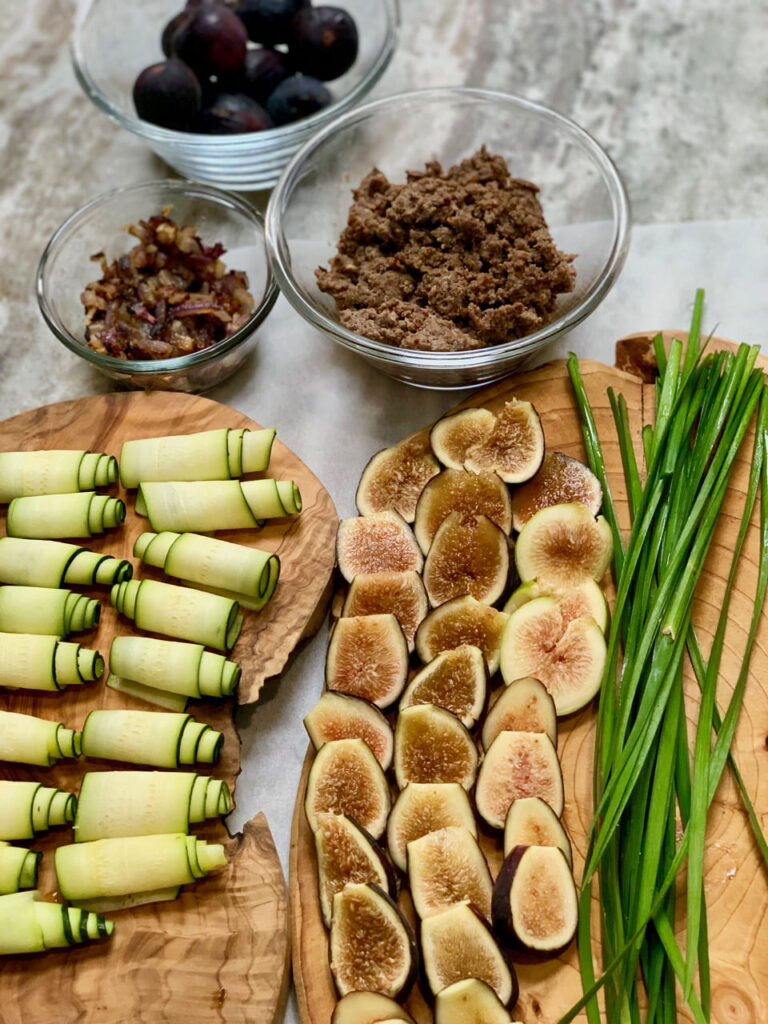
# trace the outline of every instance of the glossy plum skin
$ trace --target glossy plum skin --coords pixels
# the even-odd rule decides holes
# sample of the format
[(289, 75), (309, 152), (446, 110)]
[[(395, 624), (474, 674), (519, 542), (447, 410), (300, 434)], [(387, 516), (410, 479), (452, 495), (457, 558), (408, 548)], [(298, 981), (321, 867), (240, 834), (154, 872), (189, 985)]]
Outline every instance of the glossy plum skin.
[(166, 128), (182, 131), (195, 131), (201, 107), (201, 89), (197, 78), (187, 65), (175, 58), (146, 67), (137, 77), (133, 90), (133, 100), (138, 116), (142, 119)]
[(210, 134), (235, 134), (260, 131), (273, 127), (273, 122), (267, 111), (252, 99), (242, 94), (219, 93), (203, 111), (200, 124), (202, 132)]
[(234, 8), (235, 12), (242, 20), (252, 41), (266, 45), (288, 42), (291, 32), (292, 19), (301, 10), (310, 6), (310, 0), (238, 0)]
[(227, 79), (236, 76), (242, 68), (246, 56), (247, 34), (243, 23), (231, 10), (221, 3), (203, 3), (189, 10), (190, 17), (173, 36), (174, 55), (189, 65), (198, 76), (203, 77), (214, 75)]
[(174, 16), (166, 25), (163, 30), (161, 38), (161, 45), (164, 55), (168, 58), (175, 56), (175, 47), (176, 37), (191, 18), (191, 11), (187, 7)]
[(307, 75), (323, 81), (330, 81), (341, 76), (353, 65), (358, 53), (358, 34), (355, 21), (346, 10), (332, 6), (305, 7), (295, 15), (292, 22), (289, 50), (296, 67)]
[(286, 55), (276, 50), (265, 48), (257, 48), (248, 50), (242, 71), (240, 88), (242, 92), (261, 103), (265, 102), (277, 86), (292, 74), (292, 69)]
[(332, 102), (332, 96), (322, 82), (306, 75), (294, 75), (280, 83), (267, 100), (266, 107), (275, 125), (281, 125), (293, 122), (314, 114)]

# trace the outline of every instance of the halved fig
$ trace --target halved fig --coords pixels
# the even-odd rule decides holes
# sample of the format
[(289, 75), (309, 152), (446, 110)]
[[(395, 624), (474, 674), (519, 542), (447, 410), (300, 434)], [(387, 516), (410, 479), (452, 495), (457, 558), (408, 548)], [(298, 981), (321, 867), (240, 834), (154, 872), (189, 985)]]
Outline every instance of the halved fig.
[(495, 472), (507, 483), (516, 484), (529, 480), (541, 467), (544, 454), (544, 436), (539, 417), (532, 403), (511, 399), (497, 412), (493, 429), (486, 438), (468, 451), (464, 461), (465, 468), (473, 472)]
[(467, 794), (463, 787), (457, 783), (423, 783), (409, 782), (399, 794), (390, 814), (387, 826), (387, 839), (390, 855), (395, 864), (405, 873), (407, 866), (407, 847), (409, 843), (436, 830), (449, 826), (461, 826), (476, 838), (477, 832), (475, 820)]
[(601, 516), (596, 518), (584, 504), (571, 503), (547, 507), (534, 514), (520, 532), (515, 549), (516, 566), (522, 582), (537, 579), (542, 587), (563, 590), (576, 586), (589, 579), (600, 580), (608, 569), (612, 554), (612, 536), (607, 521)]
[(606, 641), (598, 624), (589, 616), (573, 619), (566, 626), (558, 599), (543, 597), (528, 602), (510, 616), (501, 642), (500, 663), (502, 674), (506, 683), (529, 675), (539, 679), (553, 698), (558, 716), (570, 714), (585, 706), (599, 690), (606, 661)]
[(553, 846), (559, 848), (572, 869), (572, 850), (569, 838), (560, 820), (548, 803), (537, 797), (529, 797), (514, 800), (508, 811), (504, 829), (504, 854), (506, 858), (515, 846)]
[(423, 704), (404, 709), (398, 716), (395, 734), (394, 769), (398, 788), (403, 789), (409, 782), (426, 783), (443, 783), (456, 782), (468, 790), (475, 781), (479, 757), (476, 745), (466, 728), (454, 714), (432, 704)]
[(408, 522), (413, 522), (418, 498), (427, 482), (440, 472), (440, 466), (429, 449), (428, 441), (418, 435), (397, 445), (378, 452), (369, 462), (361, 475), (356, 494), (356, 504), (360, 513), (365, 516), (393, 509)]
[(422, 553), (409, 526), (402, 516), (393, 511), (385, 511), (374, 514), (344, 519), (340, 522), (337, 535), (337, 558), (339, 569), (345, 579), (350, 583), (356, 575), (383, 572), (421, 571), (423, 564)]
[(337, 620), (330, 637), (326, 660), (326, 684), (328, 689), (363, 698), (380, 707), (387, 707), (400, 696), (405, 685), (408, 673), (409, 656), (407, 643), (396, 617), (392, 613), (341, 618)]
[(371, 991), (393, 998), (409, 986), (415, 976), (417, 961), (417, 952), (414, 934), (394, 902), (377, 884), (349, 884), (334, 896), (330, 936), (330, 967), (337, 989), (342, 996), (355, 991)]
[(495, 885), (493, 896), (493, 921), (495, 931), (510, 948), (535, 953), (542, 959), (555, 957), (565, 950), (575, 935), (578, 919), (578, 898), (571, 870), (561, 850), (551, 846), (516, 846), (505, 860)]
[(499, 656), (501, 640), (508, 618), (506, 614), (478, 601), (469, 594), (449, 601), (432, 611), (418, 628), (415, 641), (417, 654), (423, 663), (428, 663), (443, 651), (454, 649), (463, 645), (474, 645), (482, 651), (491, 676), (499, 668)]
[(413, 650), (416, 629), (428, 613), (429, 607), (426, 592), (420, 575), (412, 570), (404, 572), (389, 572), (358, 575), (353, 579), (341, 612), (343, 617), (379, 614), (394, 614), (397, 619), (406, 638), (409, 651)]
[(496, 422), (496, 417), (490, 410), (482, 407), (466, 409), (445, 417), (435, 423), (430, 433), (430, 442), (433, 452), (444, 466), (454, 469), (463, 469), (465, 460), (469, 451), (480, 444), (491, 434)]
[(311, 829), (315, 831), (318, 826), (318, 815), (322, 813), (341, 814), (353, 819), (378, 840), (385, 828), (391, 804), (390, 791), (382, 768), (364, 741), (360, 739), (342, 739), (325, 743), (317, 753), (310, 769), (305, 799), (305, 812)]
[(498, 945), (485, 919), (467, 903), (460, 903), (424, 919), (421, 924), (421, 944), (424, 969), (430, 989), (434, 995), (455, 982), (469, 978), (481, 979), (492, 988), (504, 1006), (510, 1006), (516, 1002), (519, 989), (514, 969)]
[(318, 890), (322, 915), (326, 928), (330, 928), (334, 895), (348, 884), (372, 882), (377, 884), (392, 896), (396, 896), (396, 880), (394, 872), (378, 846), (369, 834), (355, 822), (343, 815), (321, 813), (317, 815), (317, 826), (314, 833), (317, 858)]
[(506, 588), (509, 572), (509, 549), (508, 538), (500, 528), (484, 515), (471, 515), (453, 511), (445, 518), (435, 535), (424, 565), (424, 584), (432, 607), (438, 606), (454, 598), (468, 594), (489, 605), (498, 600)]
[(595, 517), (599, 513), (602, 503), (602, 489), (597, 478), (585, 464), (560, 452), (553, 451), (545, 454), (540, 468), (533, 478), (516, 489), (512, 497), (513, 526), (519, 532), (525, 524), (537, 511), (554, 505), (577, 502), (584, 504)]
[(410, 890), (415, 910), (421, 919), (457, 903), (470, 902), (485, 917), (490, 921), (493, 884), (487, 862), (474, 835), (463, 827), (450, 826), (430, 833), (409, 843), (407, 849), (407, 865)]
[(485, 515), (508, 535), (512, 526), (511, 501), (508, 488), (496, 473), (483, 473), (477, 474), (462, 470), (447, 469), (429, 481), (422, 492), (417, 505), (414, 526), (414, 533), (422, 551), (426, 554), (440, 525), (451, 512), (459, 512), (476, 515)]
[(441, 652), (410, 680), (400, 700), (399, 710), (418, 704), (434, 704), (451, 712), (468, 728), (474, 727), (485, 706), (487, 690), (486, 666), (482, 651), (473, 645), (462, 645), (454, 649)]
[(467, 978), (452, 984), (438, 993), (435, 1001), (434, 1016), (435, 1024), (513, 1024), (509, 1013), (492, 988), (483, 981), (475, 978)]
[(588, 579), (574, 587), (563, 590), (550, 587), (548, 592), (538, 580), (531, 580), (520, 585), (512, 594), (504, 606), (503, 611), (511, 614), (524, 604), (539, 597), (549, 596), (558, 598), (565, 625), (573, 619), (588, 615), (595, 619), (604, 634), (608, 624), (608, 605), (602, 589), (595, 580)]
[(509, 808), (514, 800), (531, 796), (538, 796), (549, 804), (558, 817), (562, 812), (564, 800), (562, 773), (556, 749), (547, 735), (542, 733), (502, 731), (495, 739), (487, 751), (478, 775), (475, 799), (477, 812), (492, 828), (503, 829)]
[(412, 1017), (397, 1003), (388, 997), (369, 991), (350, 992), (338, 1002), (334, 1010), (331, 1020), (331, 1024), (379, 1024), (384, 1021), (404, 1021), (408, 1024), (414, 1024)]
[(557, 744), (557, 716), (554, 700), (541, 682), (533, 677), (523, 677), (512, 682), (504, 689), (490, 710), (483, 725), (481, 739), (484, 750), (489, 748), (498, 734), (503, 731), (542, 732), (547, 734), (553, 745)]
[(320, 748), (324, 743), (341, 739), (360, 739), (365, 742), (385, 771), (391, 766), (394, 739), (391, 726), (380, 710), (369, 701), (332, 691), (326, 691), (304, 719), (304, 725), (316, 750)]

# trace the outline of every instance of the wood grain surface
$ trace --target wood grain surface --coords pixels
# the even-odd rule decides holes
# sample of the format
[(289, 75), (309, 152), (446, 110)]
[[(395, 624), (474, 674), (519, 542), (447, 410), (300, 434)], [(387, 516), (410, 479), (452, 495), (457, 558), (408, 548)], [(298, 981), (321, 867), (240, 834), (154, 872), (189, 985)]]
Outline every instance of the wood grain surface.
[[(234, 1024), (247, 1021), (270, 1023), (282, 1020), (289, 982), (288, 908), (285, 881), (266, 818), (260, 814), (234, 839), (220, 820), (194, 828), (202, 838), (225, 843), (232, 859), (227, 870), (184, 889), (181, 899), (116, 913), (115, 935), (108, 942), (36, 956), (0, 958), (1, 1024), (127, 1024), (135, 1021), (150, 1024)], [(231, 656), (243, 665), (240, 701), (254, 701), (265, 678), (279, 672), (311, 622), (317, 621), (333, 568), (336, 517), (333, 504), (320, 483), (292, 452), (276, 441), (271, 470), (276, 477), (296, 479), (304, 496), (304, 510), (296, 519), (276, 521), (260, 532), (240, 531), (220, 536), (279, 552), (283, 571), (274, 599), (262, 614), (246, 613), (244, 629)], [(210, 400), (179, 394), (125, 392), (44, 407), (0, 423), (0, 443), (5, 450), (57, 447), (87, 448), (119, 455), (121, 442), (130, 438), (222, 427), (257, 426), (240, 414)], [(80, 729), (88, 711), (98, 707), (152, 710), (152, 706), (105, 687), (103, 681), (49, 693), (0, 692), (0, 708), (31, 713)], [(189, 711), (225, 734), (224, 751), (218, 765), (199, 767), (234, 787), (240, 768), (240, 741), (233, 724), (233, 701), (191, 701)], [(35, 779), (76, 793), (83, 772), (129, 767), (112, 762), (82, 759), (59, 762), (49, 770), (0, 763), (0, 778)], [(99, 629), (70, 638), (99, 649), (106, 659), (113, 635), (131, 633), (134, 625), (109, 606), (107, 587), (86, 591), (103, 602)], [(135, 537), (149, 526), (132, 512), (132, 494), (126, 524), (87, 545), (129, 558)], [(55, 896), (52, 850), (72, 840), (72, 829), (56, 829), (31, 844), (44, 852), (39, 887), (48, 896)], [(140, 574), (161, 579), (163, 574), (142, 567)]]
[[(727, 772), (710, 813), (706, 873), (712, 967), (712, 1024), (763, 1024), (768, 1021), (768, 891), (766, 873), (732, 779)], [(302, 1024), (328, 1024), (336, 998), (327, 961), (327, 938), (318, 907), (314, 843), (302, 808), (311, 754), (309, 750), (295, 807), (290, 864), (291, 922), (295, 986)], [(471, 397), (458, 408), (483, 405), (493, 409), (513, 396), (533, 402), (541, 416), (548, 447), (584, 460), (578, 415), (564, 363), (557, 362), (504, 381)], [(654, 415), (654, 389), (631, 374), (583, 359), (581, 367), (603, 445), (612, 488), (623, 525), (628, 526), (628, 509), (618, 447), (606, 391), (609, 386), (621, 391), (627, 400), (631, 427), (639, 449), (640, 427)], [(734, 753), (765, 828), (768, 824), (768, 613), (758, 636), (744, 707), (734, 743)], [(594, 707), (559, 721), (558, 751), (563, 769), (566, 799), (563, 821), (573, 842), (577, 883), (583, 870), (587, 831), (592, 815), (591, 788)], [(582, 994), (574, 946), (558, 959), (539, 965), (516, 964), (522, 992), (512, 1016), (530, 1024), (553, 1024)], [(695, 608), (695, 618), (704, 650), (708, 650), (714, 630), (745, 490), (752, 437), (743, 446)], [(759, 537), (753, 524), (747, 543), (733, 601), (719, 693), (720, 707), (726, 703), (735, 681), (753, 603)], [(404, 1003), (418, 1024), (430, 1024), (434, 1017), (418, 985)], [(500, 839), (481, 833), (481, 843), (494, 875), (501, 863)], [(696, 683), (688, 677), (689, 722), (695, 721)], [(646, 336), (633, 336), (631, 350), (642, 357)], [(400, 904), (413, 922), (414, 916), (407, 893), (400, 893)], [(680, 1021), (693, 1020), (682, 1007)], [(684, 915), (680, 914), (680, 934), (684, 934)]]

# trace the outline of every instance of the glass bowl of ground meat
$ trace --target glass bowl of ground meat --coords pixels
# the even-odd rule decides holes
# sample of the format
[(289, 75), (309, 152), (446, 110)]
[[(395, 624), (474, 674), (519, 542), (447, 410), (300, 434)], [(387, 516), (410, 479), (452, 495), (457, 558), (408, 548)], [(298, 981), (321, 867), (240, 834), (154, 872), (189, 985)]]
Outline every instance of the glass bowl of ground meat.
[(96, 198), (71, 215), (52, 236), (41, 257), (36, 278), (37, 301), (45, 321), (61, 343), (100, 372), (129, 388), (202, 392), (240, 371), (244, 372), (258, 340), (259, 328), (274, 304), (278, 293), (267, 259), (261, 215), (244, 199), (206, 185), (180, 180), (157, 180), (121, 187)]
[(471, 88), (440, 88), (403, 93), (367, 104), (341, 117), (303, 146), (287, 167), (271, 197), (266, 216), (267, 245), (278, 285), (301, 316), (333, 341), (357, 353), (392, 377), (417, 386), (451, 389), (488, 383), (540, 360), (542, 350), (588, 316), (607, 294), (623, 266), (629, 242), (630, 216), (626, 193), (616, 168), (597, 142), (575, 123), (552, 110), (514, 96)]

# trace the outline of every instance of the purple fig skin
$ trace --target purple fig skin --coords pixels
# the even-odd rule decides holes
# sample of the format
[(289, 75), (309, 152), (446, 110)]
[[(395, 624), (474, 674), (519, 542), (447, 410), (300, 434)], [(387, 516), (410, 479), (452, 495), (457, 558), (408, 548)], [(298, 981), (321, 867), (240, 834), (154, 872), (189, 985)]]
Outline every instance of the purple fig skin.
[[(573, 935), (562, 945), (546, 950), (532, 948), (524, 942), (517, 932), (511, 913), (510, 902), (511, 890), (516, 873), (525, 854), (532, 846), (519, 845), (513, 848), (505, 860), (495, 883), (492, 898), (492, 920), (494, 933), (507, 949), (515, 954), (515, 959), (524, 963), (536, 963), (556, 958), (568, 948), (573, 940)], [(570, 872), (565, 856), (558, 850), (568, 873)]]
[(397, 898), (399, 885), (399, 878), (394, 866), (380, 843), (361, 825), (353, 818), (347, 819), (357, 828), (373, 849), (380, 861), (387, 879), (387, 893), (394, 902)]

